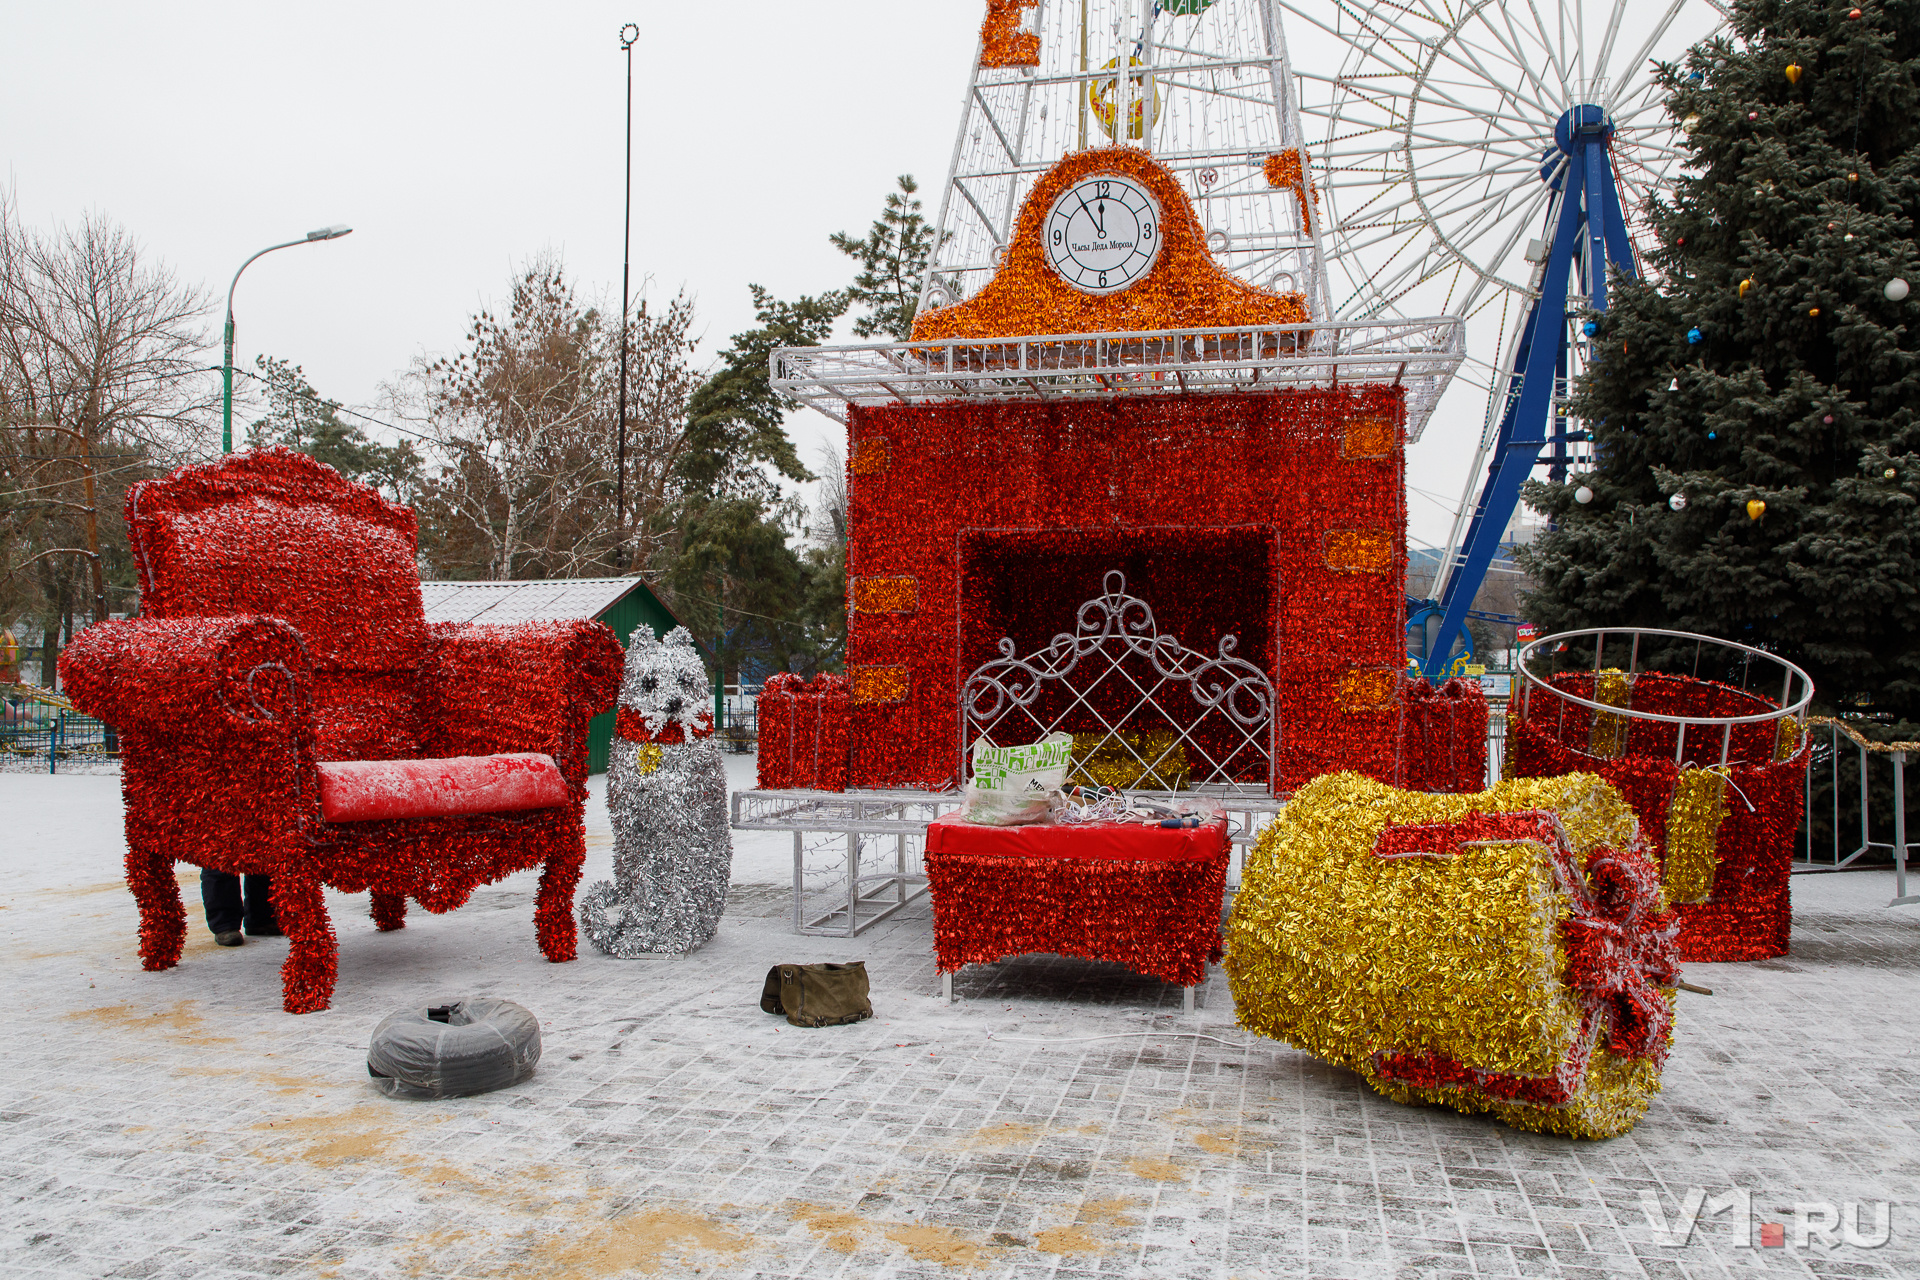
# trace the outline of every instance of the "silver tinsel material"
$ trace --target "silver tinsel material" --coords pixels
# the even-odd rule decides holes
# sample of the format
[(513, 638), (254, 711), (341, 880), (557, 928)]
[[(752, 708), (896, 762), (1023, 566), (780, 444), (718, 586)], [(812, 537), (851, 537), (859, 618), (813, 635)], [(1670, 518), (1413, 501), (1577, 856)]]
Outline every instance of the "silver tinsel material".
[(638, 628), (627, 654), (619, 705), (642, 719), (655, 736), (679, 724), (684, 740), (675, 744), (638, 743), (616, 736), (612, 742), (607, 803), (615, 838), (614, 879), (593, 884), (581, 897), (580, 915), (584, 933), (599, 950), (623, 958), (690, 952), (712, 939), (724, 909), (732, 856), (725, 776), (719, 749), (710, 737), (692, 738), (693, 732), (710, 730), (710, 684), (688, 631), (676, 627), (662, 642)]

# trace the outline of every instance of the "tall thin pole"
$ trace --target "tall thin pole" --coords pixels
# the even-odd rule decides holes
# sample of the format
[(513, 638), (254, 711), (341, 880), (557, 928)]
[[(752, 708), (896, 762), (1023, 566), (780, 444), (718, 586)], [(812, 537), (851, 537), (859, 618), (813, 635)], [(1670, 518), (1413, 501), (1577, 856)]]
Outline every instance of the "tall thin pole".
[(626, 528), (624, 504), (625, 461), (627, 449), (627, 408), (629, 344), (628, 323), (630, 267), (631, 201), (631, 136), (632, 68), (631, 49), (639, 34), (638, 25), (629, 23), (623, 26), (620, 33), (621, 46), (626, 55), (625, 206), (623, 229), (622, 310), (621, 317), (616, 496), (616, 530), (615, 565), (619, 568), (626, 568)]

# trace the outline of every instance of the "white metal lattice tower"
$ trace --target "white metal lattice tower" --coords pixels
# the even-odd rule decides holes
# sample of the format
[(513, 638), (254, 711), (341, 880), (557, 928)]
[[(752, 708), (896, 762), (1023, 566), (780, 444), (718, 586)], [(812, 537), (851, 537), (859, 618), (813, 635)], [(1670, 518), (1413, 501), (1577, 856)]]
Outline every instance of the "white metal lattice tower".
[[(1067, 153), (1119, 144), (1144, 148), (1179, 177), (1196, 210), (1218, 262), (1245, 281), (1280, 292), (1302, 292), (1315, 319), (1333, 319), (1313, 202), (1267, 181), (1267, 157), (1300, 148), (1302, 138), (1286, 49), (1275, 0), (1039, 0), (1019, 13), (1038, 40), (1037, 62), (1026, 66), (987, 66), (977, 51), (937, 223), (937, 232), (920, 304), (926, 310), (969, 298), (990, 279), (1033, 182)], [(1133, 74), (1118, 75), (1123, 60)]]

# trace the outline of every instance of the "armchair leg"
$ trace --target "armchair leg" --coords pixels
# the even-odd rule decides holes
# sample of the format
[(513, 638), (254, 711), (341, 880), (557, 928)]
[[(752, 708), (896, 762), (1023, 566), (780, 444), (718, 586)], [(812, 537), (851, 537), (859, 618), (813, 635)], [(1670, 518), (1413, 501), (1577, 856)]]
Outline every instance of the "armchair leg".
[(390, 893), (374, 890), (371, 896), (371, 915), (378, 931), (391, 931), (404, 928), (407, 909), (407, 898), (402, 894)]
[(181, 957), (186, 931), (186, 916), (178, 885), (173, 873), (173, 861), (146, 840), (130, 836), (125, 863), (128, 886), (136, 899), (140, 915), (140, 953), (144, 970), (159, 971), (174, 967)]
[(275, 875), (272, 884), (275, 913), (279, 924), (291, 942), (288, 959), (283, 963), (283, 1006), (287, 1012), (298, 1014), (327, 1009), (337, 976), (337, 942), (326, 910), (321, 883), (306, 876)]
[(584, 865), (584, 827), (576, 815), (563, 848), (549, 855), (543, 868), (539, 884), (535, 917), (536, 931), (540, 950), (551, 963), (573, 961), (577, 955), (577, 934), (574, 916), (574, 897)]

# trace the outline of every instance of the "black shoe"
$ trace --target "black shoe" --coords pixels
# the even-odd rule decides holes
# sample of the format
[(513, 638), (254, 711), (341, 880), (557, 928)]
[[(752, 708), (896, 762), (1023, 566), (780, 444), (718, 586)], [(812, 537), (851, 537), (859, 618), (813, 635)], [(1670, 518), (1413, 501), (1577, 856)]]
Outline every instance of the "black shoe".
[(247, 926), (245, 932), (247, 936), (256, 937), (281, 937), (285, 934), (276, 926), (269, 926), (262, 928)]
[(243, 934), (237, 930), (230, 930), (216, 933), (214, 937), (216, 945), (224, 947), (237, 947), (243, 945), (245, 941)]

